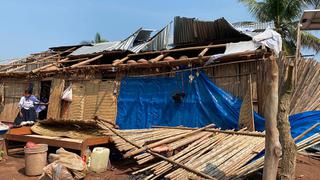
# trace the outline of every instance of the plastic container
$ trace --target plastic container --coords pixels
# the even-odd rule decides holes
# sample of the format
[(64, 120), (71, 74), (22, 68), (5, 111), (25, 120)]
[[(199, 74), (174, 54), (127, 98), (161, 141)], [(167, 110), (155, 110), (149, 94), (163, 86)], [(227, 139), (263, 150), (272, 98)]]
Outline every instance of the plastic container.
[(95, 149), (94, 147), (92, 154), (91, 153), (90, 166), (90, 170), (94, 172), (99, 173), (106, 171), (108, 166), (110, 151), (108, 148), (100, 147), (96, 147)]
[(48, 145), (46, 144), (37, 144), (36, 146), (29, 148), (25, 147), (24, 149), (25, 157), (25, 174), (28, 176), (34, 176), (41, 175), (43, 171), (43, 169), (47, 164), (47, 155)]

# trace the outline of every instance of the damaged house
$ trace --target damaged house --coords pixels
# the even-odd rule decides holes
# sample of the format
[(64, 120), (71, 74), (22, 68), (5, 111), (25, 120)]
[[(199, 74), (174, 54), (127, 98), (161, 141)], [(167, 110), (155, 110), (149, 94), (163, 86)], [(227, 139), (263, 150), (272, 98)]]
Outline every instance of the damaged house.
[[(174, 21), (158, 31), (140, 28), (123, 40), (96, 44), (53, 47), (46, 51), (0, 66), (0, 100), (1, 104), (0, 121), (13, 122), (18, 113), (17, 105), (24, 89), (32, 87), (34, 93), (47, 108), (37, 116), (41, 120), (70, 121), (80, 123), (92, 123), (93, 118), (100, 131), (85, 129), (83, 137), (79, 132), (69, 134), (59, 131), (55, 124), (43, 131), (43, 126), (35, 124), (31, 129), (41, 135), (8, 134), (6, 139), (25, 142), (31, 140), (37, 143), (45, 141), (48, 145), (80, 150), (82, 157), (88, 147), (109, 142), (111, 137), (119, 151), (123, 152), (125, 157), (133, 157), (139, 165), (154, 160), (156, 156), (148, 150), (170, 151), (181, 150), (168, 156), (180, 163), (177, 167), (169, 164), (170, 160), (162, 161), (134, 172), (138, 174), (148, 171), (148, 177), (155, 178), (162, 176), (172, 179), (181, 179), (186, 174), (195, 178), (199, 176), (231, 179), (240, 177), (263, 166), (263, 156), (257, 156), (264, 148), (265, 133), (255, 131), (264, 131), (264, 108), (266, 100), (266, 62), (277, 56), (280, 77), (279, 82), (283, 83), (283, 73), (292, 59), (281, 54), (282, 42), (280, 35), (272, 30), (273, 23), (251, 24), (231, 24), (223, 18), (212, 21), (203, 21), (193, 18), (175, 17)], [(299, 135), (318, 122), (320, 116), (319, 109), (320, 80), (319, 76), (320, 64), (313, 59), (301, 59), (298, 63), (297, 87), (293, 93), (290, 116), (292, 136), (300, 139)], [(302, 150), (319, 141), (319, 132), (298, 143), (298, 150)], [(181, 168), (182, 164), (186, 164), (199, 172)], [(135, 144), (126, 142), (119, 135), (132, 140)], [(93, 132), (101, 133), (99, 137), (91, 138)], [(55, 135), (68, 138), (54, 139), (50, 137)], [(119, 126), (121, 130), (114, 130), (108, 126)], [(208, 160), (209, 164), (201, 163), (203, 159)], [(68, 92), (68, 98), (63, 97)]]

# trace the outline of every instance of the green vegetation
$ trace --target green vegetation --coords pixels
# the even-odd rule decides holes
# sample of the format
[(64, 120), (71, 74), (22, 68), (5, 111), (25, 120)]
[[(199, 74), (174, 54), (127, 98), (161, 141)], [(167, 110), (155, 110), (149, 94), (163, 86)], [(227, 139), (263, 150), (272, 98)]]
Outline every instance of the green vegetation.
[[(320, 8), (320, 0), (239, 0), (239, 2), (244, 3), (248, 7), (250, 11), (256, 18), (260, 22), (266, 22), (273, 21), (277, 32), (280, 33), (283, 38), (283, 42), (284, 50), (287, 54), (292, 55), (294, 54), (296, 46), (296, 40), (297, 26), (300, 18), (304, 9), (316, 8)], [(315, 36), (309, 32), (305, 31), (301, 31), (301, 43), (302, 47), (314, 50), (318, 53), (320, 50), (320, 39)]]

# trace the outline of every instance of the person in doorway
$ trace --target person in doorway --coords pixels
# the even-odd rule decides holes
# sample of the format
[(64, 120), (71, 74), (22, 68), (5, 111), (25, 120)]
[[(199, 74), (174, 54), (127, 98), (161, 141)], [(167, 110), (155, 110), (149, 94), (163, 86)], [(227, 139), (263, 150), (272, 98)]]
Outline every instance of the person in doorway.
[(35, 105), (39, 103), (40, 101), (33, 95), (31, 90), (25, 90), (24, 94), (25, 95), (21, 97), (18, 105), (19, 111), (19, 113), (17, 117), (14, 122), (14, 125), (19, 126), (19, 125), (28, 124), (28, 123), (33, 124), (37, 118), (37, 114), (36, 112)]

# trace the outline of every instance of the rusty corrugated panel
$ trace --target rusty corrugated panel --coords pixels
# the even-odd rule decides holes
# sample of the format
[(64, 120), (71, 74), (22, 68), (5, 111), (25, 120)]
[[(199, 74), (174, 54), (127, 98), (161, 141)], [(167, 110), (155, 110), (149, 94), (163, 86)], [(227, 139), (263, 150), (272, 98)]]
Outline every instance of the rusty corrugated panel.
[(234, 42), (240, 41), (251, 40), (251, 37), (245, 34), (240, 32), (233, 27), (230, 23), (223, 18), (218, 19), (214, 21), (200, 21), (194, 18), (175, 17), (174, 22), (174, 44), (178, 46), (183, 45), (190, 44), (205, 43), (219, 41), (219, 43), (223, 42), (226, 43), (236, 41)]

